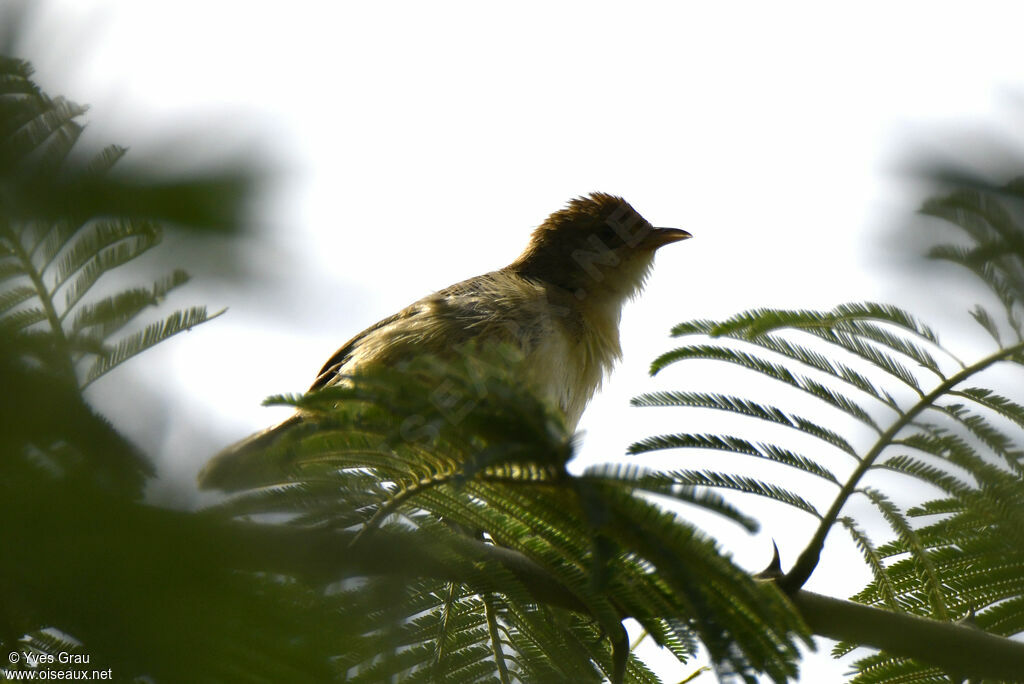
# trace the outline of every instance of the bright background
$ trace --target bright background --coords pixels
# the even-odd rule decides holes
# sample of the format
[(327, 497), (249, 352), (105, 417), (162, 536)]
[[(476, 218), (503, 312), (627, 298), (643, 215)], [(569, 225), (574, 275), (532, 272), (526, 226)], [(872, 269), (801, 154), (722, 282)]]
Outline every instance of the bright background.
[[(949, 283), (905, 276), (910, 260), (893, 236), (910, 224), (924, 190), (900, 165), (906, 158), (961, 158), (984, 166), (990, 149), (964, 142), (975, 131), (1001, 130), (1020, 105), (1022, 12), (1016, 3), (860, 3), (846, 12), (825, 3), (602, 3), (230, 2), (226, 0), (47, 0), (39, 3), (22, 48), (45, 91), (92, 105), (87, 142), (127, 144), (135, 155), (181, 153), (185, 162), (256, 152), (270, 163), (270, 181), (252, 210), (255, 238), (244, 247), (244, 282), (224, 277), (218, 255), (181, 252), (195, 282), (170, 303), (230, 308), (223, 318), (157, 348), (146, 364), (128, 365), (90, 388), (91, 399), (158, 459), (162, 476), (151, 498), (184, 506), (203, 501), (194, 491), (193, 476), (212, 451), (282, 417), (259, 403), (269, 394), (304, 390), (333, 349), (363, 328), (433, 290), (506, 264), (522, 250), (531, 229), (572, 197), (597, 189), (622, 195), (656, 225), (683, 226), (696, 238), (662, 250), (644, 296), (627, 308), (621, 325), (625, 359), (583, 418), (582, 463), (621, 459), (628, 443), (652, 434), (688, 429), (715, 430), (715, 415), (696, 425), (678, 411), (627, 408), (629, 397), (657, 388), (719, 389), (732, 379), (715, 366), (674, 367), (653, 380), (646, 373), (651, 359), (672, 346), (667, 330), (682, 319), (726, 316), (754, 306), (830, 307), (843, 301), (886, 300), (941, 317), (964, 308)], [(756, 571), (767, 563), (774, 538), (788, 567), (812, 531), (812, 521), (779, 506), (738, 498), (765, 525), (756, 537), (702, 519), (742, 565)], [(835, 533), (808, 588), (845, 598), (868, 578), (855, 548)], [(825, 643), (805, 664), (802, 682), (840, 682), (847, 666), (830, 660)], [(721, 466), (724, 456), (668, 453), (644, 462), (665, 467)], [(667, 682), (694, 671), (648, 652)], [(954, 329), (951, 337), (970, 348), (977, 339)]]

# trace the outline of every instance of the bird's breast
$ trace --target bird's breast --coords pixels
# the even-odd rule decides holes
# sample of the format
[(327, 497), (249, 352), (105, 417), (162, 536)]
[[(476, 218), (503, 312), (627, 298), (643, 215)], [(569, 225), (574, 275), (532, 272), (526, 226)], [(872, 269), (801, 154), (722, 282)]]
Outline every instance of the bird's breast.
[(561, 306), (559, 302), (549, 302), (544, 315), (544, 334), (537, 337), (534, 346), (526, 351), (524, 367), (526, 377), (542, 394), (559, 406), (565, 414), (568, 428), (575, 429), (587, 404), (601, 385), (604, 378), (621, 355), (618, 332), (618, 310), (607, 316), (602, 312), (591, 312), (575, 303), (570, 306)]

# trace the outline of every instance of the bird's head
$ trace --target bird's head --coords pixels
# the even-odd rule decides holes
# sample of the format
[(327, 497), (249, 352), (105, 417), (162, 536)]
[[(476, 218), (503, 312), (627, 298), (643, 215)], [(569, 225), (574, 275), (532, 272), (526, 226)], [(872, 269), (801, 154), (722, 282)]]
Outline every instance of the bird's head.
[(567, 207), (550, 215), (534, 232), (525, 252), (509, 267), (524, 276), (558, 286), (574, 294), (580, 301), (588, 298), (625, 300), (640, 291), (652, 265), (655, 252), (661, 246), (691, 237), (687, 231), (671, 228), (655, 228), (620, 197), (595, 192), (588, 196), (571, 200)]

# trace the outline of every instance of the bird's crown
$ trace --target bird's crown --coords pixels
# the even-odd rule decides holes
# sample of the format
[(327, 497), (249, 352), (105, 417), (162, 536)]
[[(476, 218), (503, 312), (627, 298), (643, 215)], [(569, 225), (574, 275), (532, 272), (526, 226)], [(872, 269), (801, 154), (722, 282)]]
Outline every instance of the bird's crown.
[(622, 234), (624, 228), (631, 227), (635, 230), (650, 230), (650, 225), (623, 198), (602, 192), (594, 192), (587, 196), (583, 196), (572, 199), (565, 208), (553, 213), (534, 231), (531, 242), (539, 247), (552, 242), (575, 242), (586, 241), (592, 236), (602, 239), (611, 246), (624, 242)]

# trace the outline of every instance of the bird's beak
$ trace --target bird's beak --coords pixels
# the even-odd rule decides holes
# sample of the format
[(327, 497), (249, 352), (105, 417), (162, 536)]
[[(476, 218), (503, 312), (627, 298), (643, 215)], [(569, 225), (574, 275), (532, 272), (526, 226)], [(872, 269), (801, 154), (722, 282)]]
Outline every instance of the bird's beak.
[(653, 228), (651, 232), (645, 237), (641, 244), (644, 248), (655, 250), (665, 245), (675, 242), (687, 239), (693, 237), (690, 233), (684, 230), (673, 228)]

